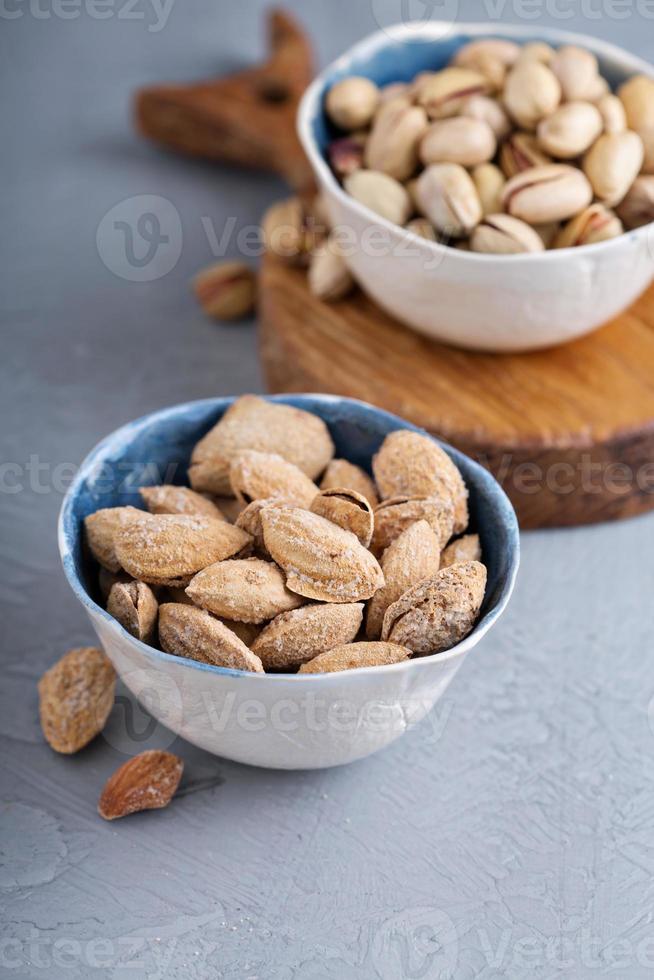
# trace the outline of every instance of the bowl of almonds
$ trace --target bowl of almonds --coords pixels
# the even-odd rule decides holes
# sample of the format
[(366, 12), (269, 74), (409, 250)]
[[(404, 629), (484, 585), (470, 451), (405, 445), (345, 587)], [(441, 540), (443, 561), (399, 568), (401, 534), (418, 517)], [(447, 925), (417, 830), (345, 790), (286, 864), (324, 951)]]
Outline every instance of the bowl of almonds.
[(365, 404), (342, 398), (302, 395), (266, 399), (250, 395), (191, 403), (151, 414), (109, 435), (85, 460), (63, 503), (58, 533), (64, 570), (120, 678), (161, 723), (198, 746), (233, 760), (273, 768), (313, 768), (335, 765), (366, 756), (393, 741), (430, 711), (470, 652), (494, 624), (510, 599), (519, 561), (518, 530), (512, 505), (492, 476), (473, 461), (398, 418)]
[(299, 134), (314, 170), (331, 230), (327, 247), (381, 307), (409, 326), (433, 338), (465, 348), (492, 351), (522, 351), (558, 345), (584, 335), (626, 309), (651, 282), (654, 269), (654, 67), (631, 54), (595, 38), (542, 29), (537, 38), (525, 27), (460, 24), (453, 35), (444, 24), (432, 22), (385, 29), (357, 45), (327, 69), (306, 92), (299, 112)]

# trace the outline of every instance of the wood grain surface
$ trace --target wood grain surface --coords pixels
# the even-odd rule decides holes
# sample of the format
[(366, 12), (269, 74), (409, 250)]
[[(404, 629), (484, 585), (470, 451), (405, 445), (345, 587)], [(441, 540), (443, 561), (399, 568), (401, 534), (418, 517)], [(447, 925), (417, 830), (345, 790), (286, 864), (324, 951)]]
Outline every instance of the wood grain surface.
[(464, 352), (429, 340), (399, 325), (361, 293), (340, 303), (328, 305), (310, 295), (304, 270), (291, 268), (267, 256), (262, 273), (260, 344), (264, 373), (271, 392), (322, 391), (366, 400), (412, 421), (480, 460), (498, 477), (516, 507), (523, 528), (587, 524), (636, 515), (654, 507), (654, 286), (623, 316), (581, 341), (543, 352), (503, 355)]

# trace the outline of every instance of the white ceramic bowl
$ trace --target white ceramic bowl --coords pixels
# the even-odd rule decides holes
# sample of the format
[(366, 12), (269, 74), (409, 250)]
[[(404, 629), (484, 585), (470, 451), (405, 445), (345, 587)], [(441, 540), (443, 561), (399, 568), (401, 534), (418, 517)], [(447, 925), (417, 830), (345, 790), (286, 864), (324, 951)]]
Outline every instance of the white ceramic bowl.
[(586, 47), (597, 55), (603, 72), (613, 87), (634, 73), (654, 74), (654, 67), (622, 49), (589, 36), (542, 28), (537, 32), (517, 25), (460, 24), (432, 23), (387, 28), (360, 42), (323, 72), (308, 89), (300, 106), (298, 124), (300, 138), (324, 194), (333, 224), (345, 230), (351, 242), (346, 258), (361, 287), (383, 308), (404, 323), (434, 339), (465, 348), (492, 351), (526, 351), (561, 344), (588, 333), (626, 309), (650, 283), (654, 275), (654, 225), (648, 225), (607, 242), (575, 249), (552, 250), (534, 255), (499, 256), (460, 252), (422, 239), (381, 218), (346, 194), (332, 173), (324, 154), (330, 135), (323, 108), (325, 92), (339, 79), (352, 74), (368, 76), (379, 84), (410, 80), (421, 71), (443, 67), (466, 41), (484, 36), (516, 39), (520, 43), (539, 39), (556, 46), (572, 43)]
[[(59, 526), (60, 553), (69, 584), (86, 610), (101, 643), (124, 683), (163, 725), (198, 746), (226, 758), (263, 767), (289, 769), (328, 767), (362, 758), (392, 742), (432, 710), (469, 653), (499, 618), (511, 595), (519, 562), (518, 528), (513, 508), (494, 478), (479, 465), (450, 447), (444, 447), (460, 468), (469, 489), (472, 527), (478, 529), (489, 575), (486, 595), (477, 625), (463, 642), (446, 653), (418, 658), (402, 664), (323, 675), (258, 674), (209, 666), (167, 654), (140, 642), (125, 631), (97, 601), (97, 569), (86, 553), (82, 535), (83, 517), (103, 507), (129, 503), (141, 506), (137, 488), (172, 470), (183, 481), (192, 447), (222, 415), (233, 399), (214, 399), (173, 407), (128, 424), (107, 438), (89, 454), (63, 501)], [(318, 413), (328, 424), (339, 455), (366, 466), (388, 432), (415, 427), (369, 405), (342, 398), (297, 395), (273, 399)], [(133, 738), (127, 747), (134, 753), (146, 747)]]

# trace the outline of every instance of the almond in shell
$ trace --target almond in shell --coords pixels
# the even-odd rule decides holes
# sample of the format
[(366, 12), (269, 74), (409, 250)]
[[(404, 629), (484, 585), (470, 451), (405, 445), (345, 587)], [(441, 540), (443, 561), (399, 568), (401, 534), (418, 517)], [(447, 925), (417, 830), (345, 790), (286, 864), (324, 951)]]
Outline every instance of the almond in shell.
[(219, 520), (226, 520), (218, 506), (209, 498), (186, 487), (167, 485), (140, 488), (140, 494), (150, 513), (155, 514), (183, 514), (212, 517)]
[(233, 459), (230, 469), (230, 481), (234, 495), (246, 504), (259, 499), (280, 498), (308, 508), (318, 492), (318, 488), (306, 475), (303, 471), (277, 454), (265, 453), (254, 450), (248, 450), (239, 454)]
[(445, 568), (462, 561), (481, 561), (481, 548), (479, 536), (476, 534), (470, 534), (457, 539), (451, 542), (443, 551), (441, 555), (441, 568)]
[(262, 556), (269, 557), (264, 542), (261, 515), (264, 508), (273, 504), (277, 507), (294, 506), (292, 502), (274, 498), (256, 499), (246, 506), (236, 520), (236, 526), (242, 529), (252, 536), (255, 551)]
[(117, 819), (139, 811), (164, 808), (169, 804), (177, 789), (183, 772), (183, 761), (174, 755), (160, 750), (148, 750), (126, 762), (109, 778), (102, 792), (98, 805), (98, 813), (106, 820)]
[(312, 480), (322, 472), (334, 454), (334, 446), (325, 423), (319, 417), (298, 408), (266, 401), (253, 395), (246, 395), (236, 400), (217, 424), (194, 448), (189, 473), (192, 486), (195, 490), (228, 496), (232, 493), (229, 475), (232, 458), (248, 449), (277, 454), (297, 466)]
[(140, 520), (129, 524), (116, 534), (115, 551), (121, 566), (136, 579), (150, 584), (187, 585), (190, 578), (203, 568), (236, 555), (251, 543), (251, 538), (247, 533), (227, 523), (214, 518), (184, 515), (150, 515), (144, 514)]
[(136, 520), (140, 520), (143, 516), (143, 511), (130, 506), (101, 509), (86, 517), (84, 521), (86, 540), (92, 554), (101, 566), (111, 572), (116, 573), (120, 572), (121, 565), (115, 551), (115, 539), (118, 532)]
[(374, 509), (379, 502), (375, 486), (371, 478), (364, 470), (344, 459), (333, 459), (327, 467), (320, 483), (321, 490), (340, 488), (346, 488), (355, 491), (365, 497)]
[(362, 546), (354, 534), (313, 513), (299, 508), (269, 506), (262, 511), (264, 541), (268, 552), (286, 574), (288, 589), (310, 599), (329, 602), (356, 602), (370, 598), (384, 583), (383, 574), (374, 556)]
[(407, 646), (416, 654), (438, 653), (450, 649), (466, 637), (472, 629), (477, 618), (484, 596), (487, 578), (486, 567), (478, 561), (457, 563), (440, 571), (436, 576), (421, 582), (407, 591), (387, 609), (383, 622), (382, 639)]
[(253, 654), (238, 636), (218, 619), (205, 611), (190, 605), (178, 604), (165, 604), (160, 607), (159, 618), (159, 637), (162, 649), (167, 652), (199, 662), (227, 668), (262, 673), (263, 669), (261, 660)]
[(447, 543), (452, 535), (454, 526), (454, 510), (450, 499), (440, 497), (401, 496), (385, 500), (374, 512), (375, 524), (371, 548), (376, 555), (380, 555), (410, 526), (417, 521), (423, 520), (427, 522), (439, 539), (441, 548)]
[(394, 642), (359, 642), (339, 646), (321, 654), (312, 660), (302, 665), (299, 670), (300, 674), (326, 673), (399, 663), (411, 657), (411, 650)]
[(148, 644), (154, 636), (158, 612), (158, 602), (151, 588), (143, 582), (132, 581), (128, 583), (116, 583), (111, 589), (107, 603), (107, 610), (131, 635)]
[(377, 639), (381, 633), (385, 610), (411, 587), (424, 579), (432, 577), (439, 571), (441, 549), (439, 537), (425, 520), (421, 520), (412, 524), (395, 539), (385, 551), (380, 561), (386, 584), (371, 598), (368, 607), (366, 625), (366, 635), (370, 640)]
[(252, 645), (252, 652), (260, 657), (266, 670), (286, 670), (296, 667), (337, 646), (349, 643), (355, 639), (361, 625), (364, 607), (362, 603), (344, 603), (340, 604), (312, 604), (280, 615), (264, 628)]
[(43, 675), (38, 684), (40, 720), (44, 736), (51, 747), (59, 753), (72, 754), (83, 748), (102, 731), (114, 703), (116, 676), (113, 666), (102, 650), (95, 648), (78, 648), (70, 651)]
[(355, 491), (342, 488), (336, 488), (322, 491), (314, 498), (310, 508), (312, 512), (353, 533), (358, 539), (364, 548), (368, 548), (372, 539), (374, 525), (373, 510), (367, 498)]
[(460, 472), (445, 451), (430, 437), (407, 430), (399, 430), (388, 435), (373, 460), (373, 471), (380, 495), (384, 499), (400, 496), (450, 497), (454, 506), (455, 533), (461, 533), (468, 526), (468, 492)]
[(269, 621), (279, 614), (299, 607), (304, 600), (286, 588), (284, 575), (274, 563), (257, 558), (220, 562), (208, 567), (195, 576), (186, 591), (195, 604), (221, 617), (237, 622), (258, 624)]

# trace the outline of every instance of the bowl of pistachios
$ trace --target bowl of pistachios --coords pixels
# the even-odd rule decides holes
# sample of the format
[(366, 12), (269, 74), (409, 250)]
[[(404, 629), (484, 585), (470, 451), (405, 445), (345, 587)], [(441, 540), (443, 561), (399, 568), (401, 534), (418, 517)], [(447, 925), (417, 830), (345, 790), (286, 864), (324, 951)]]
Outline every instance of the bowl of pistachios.
[(464, 348), (500, 352), (536, 350), (562, 344), (585, 335), (624, 311), (650, 284), (654, 275), (654, 67), (628, 52), (594, 38), (551, 29), (534, 33), (525, 27), (472, 24), (449, 25), (434, 22), (389, 27), (365, 39), (327, 68), (306, 92), (299, 112), (298, 131), (315, 173), (330, 226), (329, 247), (341, 257), (365, 292), (381, 307), (403, 323), (432, 338)]

